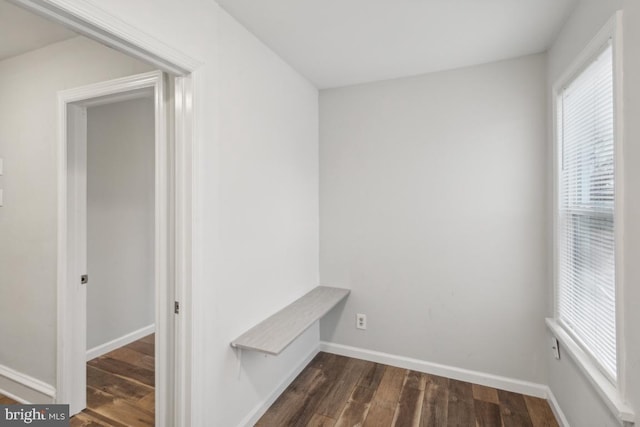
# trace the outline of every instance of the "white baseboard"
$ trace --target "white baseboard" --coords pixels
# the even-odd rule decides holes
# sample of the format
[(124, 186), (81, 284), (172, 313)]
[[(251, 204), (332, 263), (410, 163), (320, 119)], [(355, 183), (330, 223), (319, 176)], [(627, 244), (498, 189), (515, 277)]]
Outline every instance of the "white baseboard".
[(155, 332), (155, 325), (152, 324), (113, 340), (88, 350), (86, 356), (86, 360), (88, 361), (103, 355), (137, 340)]
[(526, 381), (469, 370), (386, 353), (321, 341), (319, 348), (321, 351), (356, 358), (426, 373), (486, 386), (541, 398), (548, 398), (548, 386)]
[(37, 379), (2, 365), (0, 365), (0, 393), (21, 403), (26, 404), (43, 404), (54, 403), (56, 391), (53, 386)]
[(557, 400), (550, 387), (547, 387), (547, 399), (552, 410), (560, 426), (561, 427), (571, 427)]
[(315, 348), (304, 358), (298, 366), (296, 366), (287, 378), (277, 386), (275, 390), (265, 399), (254, 408), (239, 424), (240, 427), (250, 427), (255, 425), (256, 423), (276, 400), (319, 352), (318, 348)]

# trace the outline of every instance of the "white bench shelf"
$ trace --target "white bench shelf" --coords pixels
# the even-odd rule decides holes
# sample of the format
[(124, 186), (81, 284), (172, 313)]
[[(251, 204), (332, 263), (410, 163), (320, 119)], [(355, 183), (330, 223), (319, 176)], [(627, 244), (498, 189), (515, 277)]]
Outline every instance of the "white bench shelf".
[(252, 328), (232, 342), (231, 346), (235, 348), (257, 351), (273, 355), (278, 355), (292, 342), (313, 324), (327, 313), (341, 301), (348, 296), (351, 290), (339, 288), (319, 286), (300, 298)]

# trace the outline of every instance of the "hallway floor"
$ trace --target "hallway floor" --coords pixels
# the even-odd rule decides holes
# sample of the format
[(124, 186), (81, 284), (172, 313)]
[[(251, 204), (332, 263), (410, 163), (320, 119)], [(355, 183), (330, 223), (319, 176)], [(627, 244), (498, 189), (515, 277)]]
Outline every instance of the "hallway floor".
[[(72, 427), (131, 427), (153, 426), (155, 413), (155, 391), (154, 387), (155, 377), (154, 336), (153, 334), (87, 362), (87, 408), (72, 418), (70, 423)], [(0, 394), (0, 405), (19, 404), (15, 400)]]
[(87, 409), (73, 417), (71, 421), (71, 427), (87, 426), (98, 427), (106, 426), (115, 427), (153, 426), (155, 413), (155, 379), (154, 336), (153, 334), (87, 362)]

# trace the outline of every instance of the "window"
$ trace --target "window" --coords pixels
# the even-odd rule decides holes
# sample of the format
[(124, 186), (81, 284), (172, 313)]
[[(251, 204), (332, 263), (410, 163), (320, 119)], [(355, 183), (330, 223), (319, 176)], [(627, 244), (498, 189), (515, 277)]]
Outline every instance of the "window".
[(557, 97), (558, 158), (557, 255), (556, 313), (558, 322), (583, 348), (611, 381), (616, 382), (616, 349), (615, 192), (615, 138), (613, 64), (613, 51), (609, 42), (589, 64), (559, 91)]

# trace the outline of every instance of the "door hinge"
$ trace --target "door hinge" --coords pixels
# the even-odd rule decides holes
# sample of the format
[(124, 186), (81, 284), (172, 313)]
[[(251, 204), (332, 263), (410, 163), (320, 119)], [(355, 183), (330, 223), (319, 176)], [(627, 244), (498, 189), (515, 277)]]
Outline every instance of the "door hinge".
[(81, 276), (81, 284), (87, 284), (88, 282), (88, 275), (86, 274), (82, 275)]
[(174, 312), (175, 314), (179, 314), (180, 310), (180, 303), (178, 301), (174, 301)]

